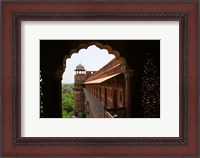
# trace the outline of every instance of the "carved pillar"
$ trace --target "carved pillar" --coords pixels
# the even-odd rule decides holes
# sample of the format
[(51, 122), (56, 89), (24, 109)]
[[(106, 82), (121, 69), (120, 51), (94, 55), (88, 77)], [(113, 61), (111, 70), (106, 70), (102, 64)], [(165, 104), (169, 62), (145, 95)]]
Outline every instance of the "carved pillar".
[(58, 74), (59, 69), (52, 67), (48, 67), (50, 66), (43, 68), (44, 73), (43, 81), (43, 97), (44, 102), (43, 111), (43, 117), (46, 118), (61, 118), (62, 116), (62, 112), (61, 89), (61, 85), (62, 75), (58, 75), (59, 73)]
[(129, 68), (127, 68), (124, 73), (125, 75), (125, 101), (126, 113), (126, 117), (130, 118), (131, 116), (131, 105), (132, 103), (131, 101), (132, 97), (131, 99), (132, 93), (132, 83), (133, 71)]

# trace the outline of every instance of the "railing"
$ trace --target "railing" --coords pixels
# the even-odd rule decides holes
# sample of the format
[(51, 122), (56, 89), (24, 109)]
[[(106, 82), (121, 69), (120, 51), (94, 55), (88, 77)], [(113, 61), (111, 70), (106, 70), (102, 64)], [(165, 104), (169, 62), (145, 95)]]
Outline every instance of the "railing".
[(105, 118), (115, 118), (107, 111), (105, 111)]

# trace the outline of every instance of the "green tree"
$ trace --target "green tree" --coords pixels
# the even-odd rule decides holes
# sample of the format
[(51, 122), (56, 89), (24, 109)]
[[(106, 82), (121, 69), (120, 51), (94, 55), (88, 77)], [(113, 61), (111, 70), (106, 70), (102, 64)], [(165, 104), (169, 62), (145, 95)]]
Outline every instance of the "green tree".
[(74, 94), (73, 90), (74, 86), (73, 84), (63, 84), (62, 87), (62, 108), (63, 118), (72, 118), (74, 114)]

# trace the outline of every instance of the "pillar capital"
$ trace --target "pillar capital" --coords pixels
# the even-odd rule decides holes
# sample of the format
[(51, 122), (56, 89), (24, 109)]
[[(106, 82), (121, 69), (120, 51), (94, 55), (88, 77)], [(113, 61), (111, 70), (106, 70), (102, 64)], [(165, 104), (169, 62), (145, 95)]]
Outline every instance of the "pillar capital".
[(58, 80), (62, 80), (62, 77), (64, 70), (62, 66), (58, 66), (60, 67), (57, 67), (55, 74), (55, 79)]
[(126, 78), (130, 78), (133, 77), (133, 73), (134, 74), (132, 69), (128, 68), (126, 68), (124, 72)]
[(42, 74), (44, 75), (46, 79), (51, 80), (62, 80), (62, 76), (64, 71), (63, 66), (57, 65), (46, 65), (42, 67), (41, 70)]

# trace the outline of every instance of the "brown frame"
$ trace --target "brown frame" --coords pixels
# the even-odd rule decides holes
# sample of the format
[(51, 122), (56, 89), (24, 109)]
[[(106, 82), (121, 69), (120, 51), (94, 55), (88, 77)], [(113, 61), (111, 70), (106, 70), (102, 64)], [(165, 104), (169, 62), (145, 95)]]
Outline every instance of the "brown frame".
[[(200, 157), (200, 137), (200, 129), (198, 111), (198, 66), (198, 17), (199, 1), (188, 1), (182, 2), (177, 0), (172, 2), (161, 2), (149, 3), (146, 1), (120, 1), (114, 2), (110, 1), (104, 2), (76, 2), (70, 1), (60, 2), (53, 2), (47, 1), (41, 2), (3, 2), (2, 5), (2, 77), (2, 142), (2, 156), (111, 156), (126, 156), (137, 157), (150, 156), (157, 157), (165, 156), (184, 157), (182, 156), (196, 157)], [(21, 138), (20, 135), (20, 48), (20, 20), (179, 20), (180, 22), (180, 113), (180, 137), (178, 138), (88, 138)]]

